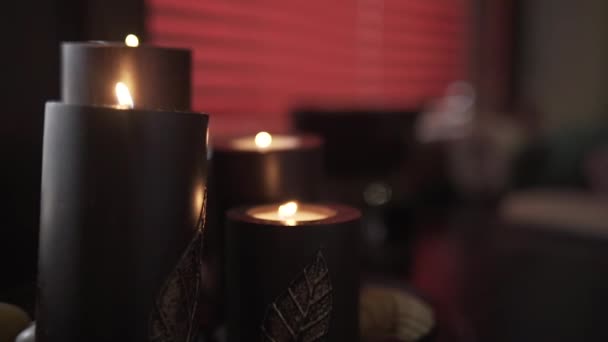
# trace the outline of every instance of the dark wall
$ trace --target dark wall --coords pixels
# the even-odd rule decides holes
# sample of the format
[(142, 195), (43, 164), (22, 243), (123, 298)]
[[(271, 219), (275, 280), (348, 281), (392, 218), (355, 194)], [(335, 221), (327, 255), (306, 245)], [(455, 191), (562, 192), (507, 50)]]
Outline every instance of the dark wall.
[(50, 1), (39, 1), (34, 11), (32, 4), (21, 1), (15, 1), (3, 5), (2, 31), (5, 35), (0, 66), (2, 89), (0, 96), (3, 109), (0, 113), (0, 156), (2, 156), (2, 166), (0, 170), (0, 273), (0, 301), (22, 301), (24, 287), (31, 288), (35, 271), (40, 179), (40, 166), (44, 100), (58, 98), (58, 49), (57, 44), (62, 28), (57, 16), (57, 4)]
[(558, 0), (526, 0), (521, 2), (522, 15), (519, 40), (521, 45), (518, 89), (520, 97), (540, 113), (544, 129), (549, 132), (562, 129), (569, 129), (574, 125), (588, 124), (593, 126), (598, 122), (605, 122), (608, 111), (608, 97), (606, 91), (608, 84), (608, 0), (582, 0), (578, 1)]
[(59, 45), (62, 40), (122, 39), (127, 32), (143, 33), (143, 0), (109, 1), (50, 0), (38, 1), (24, 1), (6, 0), (0, 6), (0, 30), (3, 34), (3, 45), (0, 61), (0, 101), (2, 107), (0, 117), (0, 301), (14, 302), (31, 308), (36, 273), (42, 134), (45, 101), (59, 98)]
[(513, 105), (514, 98), (513, 89), (513, 67), (514, 59), (512, 55), (515, 45), (513, 31), (517, 17), (516, 9), (517, 1), (509, 0), (475, 0), (470, 2), (472, 7), (472, 17), (470, 31), (471, 43), (470, 76), (475, 85), (477, 97), (477, 105), (481, 115), (485, 112), (497, 112), (510, 110)]

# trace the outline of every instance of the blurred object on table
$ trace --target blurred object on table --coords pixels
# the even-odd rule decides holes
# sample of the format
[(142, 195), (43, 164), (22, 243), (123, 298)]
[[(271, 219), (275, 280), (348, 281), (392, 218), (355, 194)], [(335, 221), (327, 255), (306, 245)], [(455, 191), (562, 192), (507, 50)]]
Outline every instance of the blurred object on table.
[[(413, 126), (418, 112), (405, 110), (392, 110), (384, 111), (376, 110), (352, 109), (330, 111), (312, 108), (294, 111), (294, 125), (297, 130), (321, 136), (325, 142), (325, 164), (329, 176), (334, 179), (353, 179), (386, 177), (395, 172), (408, 154), (414, 141), (413, 132)], [(350, 200), (361, 203), (362, 199), (359, 192)]]
[(36, 326), (35, 322), (32, 322), (29, 326), (18, 335), (14, 342), (35, 342), (36, 340)]
[(444, 144), (448, 154), (448, 170), (450, 182), (462, 197), (469, 199), (495, 197), (505, 191), (510, 185), (511, 173), (511, 164), (523, 140), (523, 131), (516, 122), (506, 115), (499, 113), (488, 113), (478, 114), (475, 107), (476, 95), (475, 90), (470, 83), (462, 81), (450, 84), (446, 89), (444, 96), (434, 101), (424, 113), (420, 115), (416, 124), (416, 136), (420, 144), (437, 143)]
[(19, 333), (25, 329), (31, 321), (31, 320), (27, 313), (17, 306), (5, 303), (0, 303), (0, 342), (13, 342)]
[[(467, 287), (469, 283), (478, 284), (479, 280), (478, 276), (470, 271), (469, 259), (478, 262), (477, 255), (472, 258), (469, 256), (477, 251), (474, 244), (464, 240), (463, 230), (471, 229), (459, 227), (452, 221), (442, 227), (428, 227), (418, 237), (414, 243), (412, 273), (409, 282), (420, 293), (432, 303), (437, 327), (434, 341), (441, 342), (472, 342), (477, 341), (475, 328), (473, 324), (471, 310), (477, 304), (468, 302)], [(468, 217), (466, 221), (461, 223), (468, 226), (474, 223)], [(473, 293), (475, 299), (480, 293)]]
[(578, 191), (549, 189), (510, 194), (500, 207), (499, 222), (492, 227), (483, 248), (486, 252), (477, 251), (477, 257), (484, 263), (483, 282), (477, 281), (476, 302), (484, 301), (485, 309), (480, 311), (476, 321), (481, 340), (498, 342), (557, 341), (608, 341), (608, 332), (605, 328), (605, 309), (608, 305), (606, 290), (608, 286), (608, 219), (607, 214), (608, 198)]
[(598, 120), (591, 123), (574, 123), (555, 130), (543, 136), (537, 138), (526, 146), (513, 166), (514, 172), (514, 186), (519, 189), (527, 189), (541, 187), (575, 187), (581, 189), (591, 189), (602, 192), (606, 187), (606, 174), (602, 172), (607, 166), (606, 158), (608, 142), (608, 120)]
[(475, 90), (470, 83), (459, 81), (451, 84), (447, 87), (444, 96), (434, 101), (432, 101), (427, 111), (420, 115), (416, 124), (416, 137), (420, 142), (427, 143), (437, 141), (450, 141), (468, 136), (471, 132), (475, 108)]
[(507, 224), (522, 225), (532, 228), (547, 229), (547, 233), (556, 232), (602, 238), (608, 238), (608, 196), (602, 195), (595, 195), (591, 193), (575, 190), (553, 190), (546, 189), (514, 193), (506, 197), (500, 208), (500, 216)]
[(506, 192), (512, 185), (512, 165), (525, 139), (522, 131), (518, 124), (505, 115), (494, 113), (488, 113), (472, 121), (469, 135), (453, 141), (448, 144), (449, 156), (449, 169), (451, 182), (462, 198), (467, 199), (496, 199)]
[(608, 144), (593, 149), (586, 154), (584, 162), (584, 172), (587, 185), (593, 192), (599, 193), (608, 194)]
[(367, 266), (377, 271), (402, 274), (407, 271), (410, 256), (408, 246), (413, 239), (418, 221), (442, 219), (438, 212), (450, 206), (453, 193), (448, 182), (445, 153), (442, 144), (421, 144), (416, 140), (415, 125), (418, 115), (416, 111), (364, 109), (333, 111), (314, 109), (302, 109), (294, 113), (294, 125), (297, 130), (321, 136), (325, 140), (324, 159), (328, 179), (322, 197), (325, 201), (342, 202), (361, 208), (363, 212), (363, 239), (365, 244), (363, 250)]
[(391, 341), (410, 342), (419, 341), (430, 335), (435, 325), (433, 309), (424, 301), (413, 294), (402, 289), (371, 286), (362, 289), (360, 307), (360, 328), (362, 341)]

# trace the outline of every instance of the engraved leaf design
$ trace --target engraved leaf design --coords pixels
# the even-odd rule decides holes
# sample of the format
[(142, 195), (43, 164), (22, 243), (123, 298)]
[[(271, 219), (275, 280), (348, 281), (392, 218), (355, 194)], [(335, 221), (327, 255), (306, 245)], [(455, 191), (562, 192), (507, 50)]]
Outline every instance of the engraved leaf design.
[(194, 238), (181, 258), (158, 297), (150, 319), (150, 342), (188, 342), (193, 340), (196, 327), (195, 326), (200, 283), (202, 240), (203, 232), (197, 232)]
[(278, 297), (268, 308), (261, 327), (261, 342), (310, 342), (323, 340), (328, 332), (332, 306), (332, 286), (328, 268), (323, 253), (319, 250), (313, 263), (305, 267), (303, 271), (295, 278), (285, 292)]
[(158, 295), (154, 308), (150, 316), (149, 330), (150, 342), (192, 342), (196, 337), (198, 317), (198, 303), (201, 286), (202, 258), (203, 246), (203, 236), (206, 220), (206, 191), (196, 230), (192, 239)]

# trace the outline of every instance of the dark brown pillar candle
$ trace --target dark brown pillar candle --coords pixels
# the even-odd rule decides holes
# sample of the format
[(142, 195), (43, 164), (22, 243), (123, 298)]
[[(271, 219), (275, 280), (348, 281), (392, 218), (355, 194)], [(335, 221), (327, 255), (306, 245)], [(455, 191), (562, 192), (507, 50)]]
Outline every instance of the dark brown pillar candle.
[(301, 204), (292, 202), (282, 205), (272, 205), (235, 209), (228, 212), (226, 249), (227, 257), (227, 342), (248, 341), (286, 342), (291, 341), (358, 341), (358, 317), (359, 279), (357, 251), (360, 213), (356, 210), (346, 206)]
[(222, 140), (216, 142), (213, 149), (213, 167), (214, 181), (218, 189), (219, 202), (227, 209), (240, 205), (285, 201), (296, 198), (302, 200), (313, 200), (317, 199), (322, 173), (322, 142), (318, 137), (312, 136), (284, 135), (271, 135), (265, 132), (261, 132), (255, 135)]
[(155, 341), (193, 341), (198, 322), (194, 323), (200, 280), (200, 261), (206, 185), (206, 138), (208, 116), (196, 113), (159, 111), (47, 103), (45, 117), (42, 178), (37, 342)]
[(73, 104), (111, 105), (115, 103), (114, 86), (117, 82), (124, 82), (129, 88), (134, 98), (136, 108), (179, 110), (189, 110), (191, 106), (191, 51), (183, 49), (166, 48), (144, 45), (136, 47), (129, 47), (122, 43), (94, 42), (71, 42), (62, 44), (61, 55), (61, 82), (62, 86), (61, 97), (63, 102)]

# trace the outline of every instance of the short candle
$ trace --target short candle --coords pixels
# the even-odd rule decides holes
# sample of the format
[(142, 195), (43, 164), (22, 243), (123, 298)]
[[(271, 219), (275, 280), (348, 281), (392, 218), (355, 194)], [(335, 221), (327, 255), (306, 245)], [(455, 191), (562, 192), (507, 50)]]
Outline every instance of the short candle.
[(353, 208), (336, 204), (301, 203), (294, 201), (281, 203), (233, 208), (227, 212), (226, 234), (226, 310), (227, 342), (234, 342), (258, 340), (265, 341), (358, 341), (359, 260), (358, 256), (360, 212)]
[(302, 200), (316, 200), (320, 189), (320, 179), (322, 179), (322, 142), (317, 136), (288, 134), (274, 135), (263, 131), (258, 133), (243, 136), (218, 138), (212, 141), (213, 178), (218, 190), (220, 212), (224, 213), (228, 209), (241, 205), (255, 203), (275, 203), (289, 200), (295, 198)]

